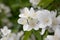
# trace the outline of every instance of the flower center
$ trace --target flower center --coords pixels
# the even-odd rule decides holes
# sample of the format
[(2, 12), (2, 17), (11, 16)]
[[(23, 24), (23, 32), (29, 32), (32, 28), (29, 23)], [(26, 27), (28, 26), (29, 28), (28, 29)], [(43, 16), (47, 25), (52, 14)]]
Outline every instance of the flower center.
[(50, 21), (48, 20), (50, 19), (46, 18), (42, 20), (44, 20), (44, 23), (48, 23)]
[(30, 18), (27, 20), (29, 25), (33, 27), (37, 25), (36, 24), (38, 23), (38, 20), (31, 18)]
[(26, 13), (24, 13), (24, 16), (28, 17), (30, 16)]

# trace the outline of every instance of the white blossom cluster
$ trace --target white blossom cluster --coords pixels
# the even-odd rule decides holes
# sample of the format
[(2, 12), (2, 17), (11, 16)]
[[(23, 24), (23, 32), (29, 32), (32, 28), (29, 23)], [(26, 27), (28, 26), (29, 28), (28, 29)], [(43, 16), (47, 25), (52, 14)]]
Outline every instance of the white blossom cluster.
[[(2, 38), (0, 40), (23, 40), (24, 37), (24, 32), (23, 31), (31, 31), (31, 30), (36, 30), (37, 32), (38, 30), (43, 29), (41, 31), (40, 34), (42, 34), (39, 36), (44, 35), (45, 31), (48, 30), (48, 32), (51, 32), (51, 33), (54, 32), (54, 35), (47, 35), (47, 37), (44, 40), (60, 40), (60, 15), (57, 16), (57, 11), (56, 10), (55, 11), (50, 11), (45, 9), (38, 9), (37, 10), (33, 8), (38, 6), (37, 5), (40, 3), (41, 0), (29, 0), (29, 1), (32, 4), (33, 7), (29, 8), (28, 7), (25, 7), (25, 8), (18, 10), (20, 11), (19, 18), (17, 22), (18, 22), (18, 24), (20, 24), (23, 25), (23, 31), (21, 31), (17, 33), (14, 33), (10, 29), (9, 30), (7, 26), (11, 26), (13, 24), (8, 20), (9, 19), (4, 17), (1, 20), (4, 24), (7, 24), (7, 26), (4, 26), (3, 28), (0, 29), (0, 34)], [(6, 15), (7, 17), (13, 16), (10, 14), (10, 8), (8, 6), (5, 5), (4, 4), (0, 3), (0, 12), (1, 14), (4, 13), (4, 15)], [(28, 39), (28, 40), (36, 40), (35, 37), (32, 33), (31, 38)], [(40, 7), (39, 7), (40, 8)], [(27, 34), (28, 35), (28, 34)], [(32, 38), (32, 39), (31, 39)]]
[[(0, 40), (23, 40), (24, 36), (24, 32), (22, 31), (16, 33), (12, 32), (11, 32), (10, 28), (9, 30), (7, 26), (4, 26), (4, 27), (0, 29), (0, 36), (2, 36), (2, 38), (0, 38)], [(35, 38), (33, 34), (32, 33), (31, 38), (27, 39), (30, 40), (35, 40)]]
[(45, 40), (60, 40), (60, 28), (56, 28), (55, 33), (54, 35), (48, 35), (46, 39), (45, 37)]
[[(49, 30), (49, 32), (56, 32), (55, 34), (56, 36), (53, 36), (56, 37), (57, 35), (58, 34), (58, 36), (60, 36), (57, 32), (59, 32), (60, 29), (59, 28), (60, 28), (60, 15), (59, 16), (57, 16), (57, 11), (49, 11), (49, 10), (42, 9), (42, 10), (34, 10), (34, 8), (31, 7), (30, 9), (26, 7), (20, 10), (20, 13), (19, 16), (20, 18), (18, 19), (18, 23), (23, 25), (23, 29), (24, 31), (31, 31), (33, 28), (34, 30), (39, 30), (40, 28), (42, 28), (42, 31), (39, 33), (42, 35), (44, 34), (46, 29), (48, 29)], [(50, 39), (50, 40), (53, 40), (53, 39)], [(49, 38), (49, 36), (47, 38)], [(60, 37), (59, 38), (60, 39)], [(48, 39), (49, 40), (49, 39)]]
[(2, 3), (0, 3), (0, 20), (2, 23), (2, 25), (7, 25), (8, 27), (12, 27), (13, 26), (12, 22), (9, 22), (11, 21), (7, 18), (9, 17), (13, 16), (12, 15), (9, 7)]
[(0, 40), (20, 40), (20, 38), (24, 33), (25, 32), (21, 31), (17, 33), (12, 33), (10, 29), (7, 28), (7, 26), (4, 26), (2, 30), (2, 27), (0, 30), (2, 31), (0, 32), (2, 37)]
[(3, 18), (1, 19), (2, 25), (7, 25), (8, 27), (12, 27), (13, 25), (13, 23), (7, 18)]
[(29, 0), (29, 2), (33, 5), (31, 6), (36, 7), (39, 3), (41, 0)]
[(4, 13), (7, 17), (11, 17), (12, 15), (10, 12), (10, 8), (4, 4), (2, 3), (0, 3), (0, 13)]

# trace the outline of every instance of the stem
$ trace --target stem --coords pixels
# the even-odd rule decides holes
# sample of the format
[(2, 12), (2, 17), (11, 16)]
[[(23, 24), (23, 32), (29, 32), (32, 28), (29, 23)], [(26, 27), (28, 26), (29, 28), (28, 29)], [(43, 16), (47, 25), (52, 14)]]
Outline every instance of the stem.
[(40, 35), (40, 31), (37, 31), (33, 30), (33, 34), (35, 35), (38, 40), (42, 40), (42, 36)]

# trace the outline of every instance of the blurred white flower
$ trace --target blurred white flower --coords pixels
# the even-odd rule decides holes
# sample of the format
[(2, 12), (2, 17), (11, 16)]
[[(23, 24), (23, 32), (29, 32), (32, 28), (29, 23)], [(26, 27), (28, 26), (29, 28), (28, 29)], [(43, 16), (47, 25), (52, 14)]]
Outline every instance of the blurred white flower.
[(8, 17), (11, 17), (12, 16), (10, 12), (10, 8), (4, 4), (2, 3), (0, 3), (0, 13), (3, 13), (1, 12), (6, 13), (4, 14)]
[(3, 18), (1, 19), (2, 25), (7, 25), (8, 27), (12, 27), (13, 25), (12, 21), (11, 23), (10, 20), (7, 18)]
[(20, 40), (21, 36), (25, 33), (22, 31), (21, 32), (15, 33), (11, 33), (6, 36), (2, 37), (1, 40)]
[(50, 11), (46, 10), (40, 10), (39, 13), (38, 17), (39, 16), (38, 18), (40, 22), (40, 23), (39, 27), (43, 29), (42, 30), (41, 33), (40, 31), (41, 35), (43, 35), (45, 31), (48, 26), (51, 26), (52, 22), (52, 16)]
[(9, 40), (17, 40), (17, 37), (16, 33), (12, 33), (8, 35), (7, 38)]
[(20, 10), (21, 14), (20, 13), (19, 17), (27, 18), (31, 17), (29, 18), (37, 18), (38, 13), (36, 12), (38, 11), (33, 10), (35, 9), (31, 7), (30, 10), (26, 7)]
[(19, 31), (21, 32), (18, 32), (16, 38), (17, 36), (17, 40), (21, 39), (22, 35), (23, 37), (24, 32), (23, 31)]
[(41, 0), (29, 0), (32, 5), (33, 6), (37, 6)]
[(48, 28), (47, 28), (49, 32), (54, 32), (55, 30), (59, 25), (58, 21), (58, 17), (56, 17), (57, 13), (57, 11), (51, 11), (52, 23), (49, 27), (48, 25)]
[(11, 33), (6, 36), (1, 38), (1, 40), (16, 40), (16, 34), (15, 33)]
[(3, 9), (5, 5), (2, 3), (0, 3), (0, 9), (2, 13), (2, 9)]
[(57, 24), (60, 25), (60, 14), (57, 18)]
[(58, 28), (55, 30), (55, 34), (53, 35), (48, 35), (46, 39), (45, 37), (45, 40), (60, 40), (60, 28)]
[(56, 18), (57, 14), (57, 10), (53, 11), (51, 11), (51, 14), (52, 18)]
[(41, 24), (39, 25), (41, 29), (42, 28), (46, 28), (46, 27), (51, 25), (52, 23), (52, 17), (50, 16), (52, 16), (50, 11), (46, 10), (41, 10), (39, 16), (38, 14), (39, 18), (38, 18)]
[[(56, 28), (53, 26), (57, 26), (58, 22), (57, 24), (57, 20), (56, 15), (57, 15), (57, 11), (53, 11), (43, 10), (39, 13), (41, 13), (39, 19), (41, 21), (40, 28), (42, 28), (42, 30), (41, 34), (42, 36), (47, 28), (48, 28), (49, 31), (52, 32), (54, 31), (52, 30)], [(51, 30), (50, 31), (50, 29), (51, 29)]]
[(2, 30), (1, 28), (1, 31), (3, 35), (1, 36), (5, 36), (11, 33), (11, 30), (8, 29), (7, 26), (4, 26)]
[(4, 37), (0, 39), (1, 40), (7, 40), (7, 37)]
[(48, 35), (46, 39), (45, 37), (45, 40), (54, 40), (54, 36), (50, 35)]
[(0, 12), (1, 14), (1, 9)]
[(40, 33), (42, 36), (45, 32), (46, 28), (42, 28), (42, 31)]
[(38, 13), (38, 11), (35, 11), (32, 7), (30, 10), (27, 8), (23, 8), (25, 9), (21, 10), (21, 15), (20, 13), (19, 17), (22, 17), (18, 19), (18, 23), (23, 25), (23, 30), (25, 31), (29, 31), (33, 29), (38, 30), (39, 28), (38, 24), (39, 26), (39, 20), (37, 19), (38, 15), (37, 17)]
[(53, 29), (53, 31), (55, 31), (57, 27), (58, 29), (60, 25), (60, 15), (58, 16), (54, 18), (53, 17), (52, 25), (49, 27)]

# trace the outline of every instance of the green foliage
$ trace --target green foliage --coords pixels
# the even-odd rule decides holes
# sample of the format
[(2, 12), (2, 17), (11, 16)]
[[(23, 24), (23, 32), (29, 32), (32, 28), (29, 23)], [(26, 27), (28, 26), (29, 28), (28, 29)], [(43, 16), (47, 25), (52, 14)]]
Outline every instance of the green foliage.
[(40, 35), (40, 31), (37, 31), (33, 30), (33, 33), (37, 39), (38, 40), (42, 40), (42, 36)]
[(27, 31), (26, 33), (25, 31), (24, 38), (23, 40), (28, 40), (31, 35), (32, 31)]
[(45, 8), (55, 0), (41, 0), (41, 2), (37, 5), (42, 7)]

